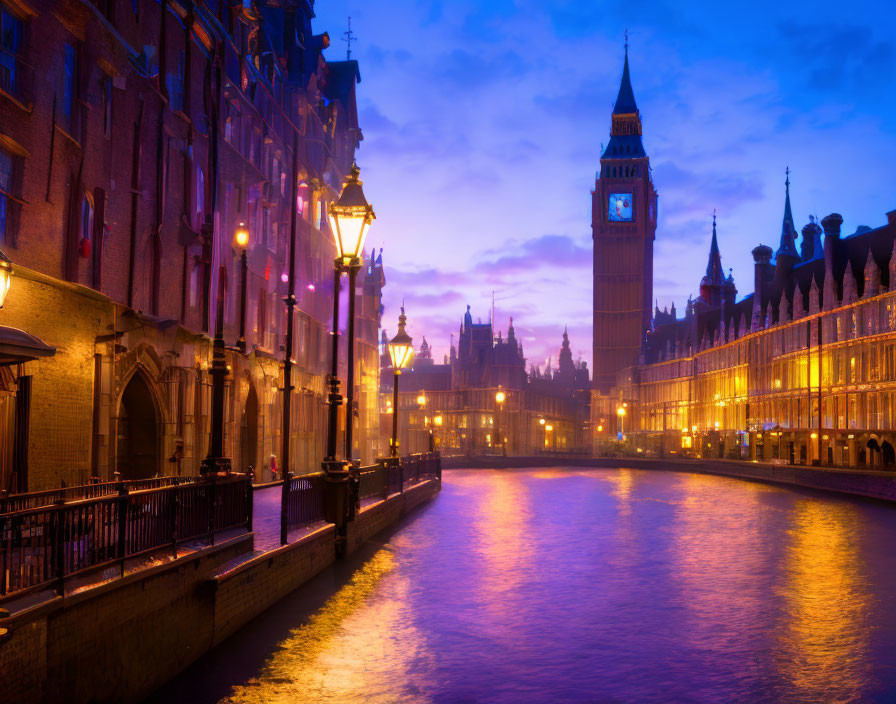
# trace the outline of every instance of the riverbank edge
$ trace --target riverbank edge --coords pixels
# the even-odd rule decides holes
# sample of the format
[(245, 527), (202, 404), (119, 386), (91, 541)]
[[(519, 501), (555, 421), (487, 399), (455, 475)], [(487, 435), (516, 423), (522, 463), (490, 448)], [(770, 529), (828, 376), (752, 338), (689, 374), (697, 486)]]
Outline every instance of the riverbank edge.
[(441, 458), (443, 469), (504, 469), (546, 467), (625, 468), (710, 474), (766, 483), (800, 487), (891, 502), (896, 502), (896, 473), (793, 465), (778, 465), (730, 460), (670, 459), (631, 457), (571, 457), (549, 456), (510, 457), (496, 456), (457, 456)]
[[(139, 702), (188, 667), (193, 662), (337, 560), (335, 527), (330, 523), (293, 542), (232, 564), (254, 548), (253, 534), (247, 534), (163, 565), (140, 571), (78, 594), (55, 598), (3, 620), (3, 627), (10, 631), (0, 643), (0, 700), (4, 704), (48, 702)], [(346, 549), (350, 552), (438, 494), (442, 486), (438, 479), (429, 479), (361, 509), (347, 529)]]

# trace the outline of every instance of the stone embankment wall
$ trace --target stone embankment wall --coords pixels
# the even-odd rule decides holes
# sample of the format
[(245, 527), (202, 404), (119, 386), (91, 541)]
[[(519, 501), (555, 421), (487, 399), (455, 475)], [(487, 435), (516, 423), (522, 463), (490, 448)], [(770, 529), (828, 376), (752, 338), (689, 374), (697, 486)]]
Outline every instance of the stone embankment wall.
[[(16, 613), (1, 623), (10, 633), (0, 640), (0, 704), (52, 702), (138, 702), (273, 604), (336, 561), (336, 529), (329, 524), (288, 545), (242, 560), (237, 559), (253, 549), (251, 533), (157, 567), (149, 568), (75, 594), (51, 599)], [(431, 479), (363, 509), (348, 527), (347, 548), (349, 552), (439, 492), (441, 482)]]
[(896, 472), (880, 472), (794, 465), (778, 465), (749, 462), (721, 460), (639, 458), (597, 458), (546, 456), (524, 457), (499, 457), (495, 456), (467, 457), (442, 457), (442, 469), (463, 468), (500, 469), (561, 466), (591, 468), (626, 468), (652, 470), (689, 472), (722, 475), (749, 480), (788, 485), (867, 497), (896, 502)]

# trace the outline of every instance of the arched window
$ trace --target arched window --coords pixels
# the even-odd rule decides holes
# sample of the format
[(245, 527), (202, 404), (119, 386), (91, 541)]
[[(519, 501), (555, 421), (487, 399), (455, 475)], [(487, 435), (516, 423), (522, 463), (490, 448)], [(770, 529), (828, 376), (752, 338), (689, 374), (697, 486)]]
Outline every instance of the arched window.
[[(79, 237), (80, 241), (89, 243), (92, 240), (94, 215), (94, 203), (92, 194), (85, 192), (82, 197), (80, 227)], [(87, 256), (83, 251), (81, 256)]]
[(298, 215), (303, 218), (307, 216), (309, 192), (308, 184), (301, 180), (297, 188), (296, 207)]

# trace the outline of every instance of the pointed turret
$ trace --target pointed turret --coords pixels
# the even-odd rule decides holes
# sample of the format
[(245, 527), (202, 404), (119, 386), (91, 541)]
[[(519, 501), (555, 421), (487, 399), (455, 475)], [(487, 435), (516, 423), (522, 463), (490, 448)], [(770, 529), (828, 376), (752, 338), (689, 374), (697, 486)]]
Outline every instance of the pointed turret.
[(789, 191), (789, 166), (786, 170), (785, 191), (785, 205), (780, 243), (779, 249), (776, 253), (776, 258), (786, 257), (790, 257), (797, 261), (801, 258), (795, 246), (795, 240), (797, 235), (793, 219)]
[(713, 216), (712, 235), (706, 274), (701, 281), (700, 288), (700, 300), (711, 308), (716, 308), (721, 306), (723, 290), (728, 283), (722, 268), (717, 236), (716, 214), (714, 210)]

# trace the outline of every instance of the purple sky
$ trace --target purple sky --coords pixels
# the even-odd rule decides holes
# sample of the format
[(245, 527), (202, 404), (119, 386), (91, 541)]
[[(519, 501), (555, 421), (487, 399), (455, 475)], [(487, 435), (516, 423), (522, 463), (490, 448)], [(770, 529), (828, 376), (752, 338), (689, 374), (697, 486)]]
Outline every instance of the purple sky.
[(358, 155), (367, 194), (378, 214), (368, 244), (384, 248), (387, 279), (384, 326), (391, 336), (402, 299), (406, 300), (409, 332), (418, 344), (425, 334), (438, 356), (444, 354), (469, 302), (474, 318), (488, 319), (494, 290), (497, 328), (506, 330), (510, 315), (530, 364), (557, 354), (564, 325), (568, 324), (574, 355), (591, 360), (591, 276), (590, 195), (621, 74), (623, 29), (629, 28), (631, 73), (660, 202), (655, 259), (655, 293), (661, 307), (695, 293), (706, 265), (713, 207), (717, 209), (723, 266), (732, 268), (741, 296), (752, 290), (751, 248), (761, 242), (778, 248), (783, 210), (784, 168), (791, 167), (793, 209), (798, 229), (814, 214), (842, 213), (846, 235), (860, 225), (879, 226), (896, 204), (896, 58), (894, 2), (857, 0), (847, 3), (758, 0), (750, 4), (651, 0), (629, 2), (496, 0), (317, 0), (315, 30), (331, 33), (330, 60), (344, 59), (347, 15), (358, 38), (352, 53), (360, 61), (359, 110), (365, 138)]

